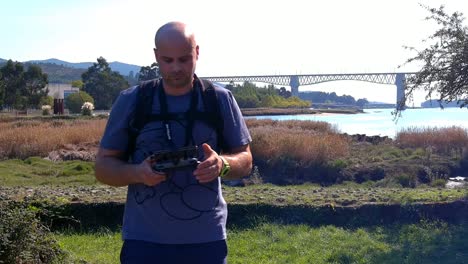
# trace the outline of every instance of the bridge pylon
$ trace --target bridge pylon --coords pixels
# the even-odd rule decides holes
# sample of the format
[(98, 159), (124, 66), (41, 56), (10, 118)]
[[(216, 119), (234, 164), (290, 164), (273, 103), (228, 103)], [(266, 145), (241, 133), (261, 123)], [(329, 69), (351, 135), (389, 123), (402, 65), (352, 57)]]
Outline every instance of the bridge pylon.
[(404, 103), (405, 99), (406, 81), (405, 73), (397, 73), (395, 77), (395, 84), (397, 87), (396, 106), (397, 110), (404, 110), (406, 109), (406, 105)]
[(300, 87), (299, 76), (297, 75), (292, 75), (291, 74), (290, 79), (291, 95), (294, 96), (299, 97), (299, 85)]

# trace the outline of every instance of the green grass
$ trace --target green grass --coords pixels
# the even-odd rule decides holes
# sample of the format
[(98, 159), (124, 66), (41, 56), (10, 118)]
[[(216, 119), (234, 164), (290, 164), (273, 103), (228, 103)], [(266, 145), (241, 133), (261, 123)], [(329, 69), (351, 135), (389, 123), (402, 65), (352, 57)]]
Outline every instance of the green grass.
[(12, 159), (0, 161), (0, 186), (35, 186), (48, 185), (75, 186), (92, 185), (97, 183), (94, 176), (94, 162), (74, 161), (54, 162), (37, 157), (31, 157), (24, 160), (16, 159)]
[(83, 260), (87, 263), (105, 264), (106, 263), (119, 263), (119, 255), (122, 244), (121, 236), (120, 232), (112, 232), (108, 230), (104, 230), (94, 233), (75, 233), (71, 232), (57, 233), (56, 236), (60, 246), (69, 254), (70, 259), (76, 262)]
[[(422, 222), (417, 224), (353, 229), (347, 229), (331, 226), (312, 227), (305, 225), (283, 225), (267, 223), (260, 223), (252, 228), (228, 230), (229, 263), (255, 264), (294, 263), (359, 263), (363, 264), (370, 263), (410, 264), (417, 263), (446, 263), (450, 264), (465, 263), (468, 259), (468, 227), (435, 222)], [(61, 246), (68, 251), (73, 258), (77, 260), (81, 259), (91, 263), (117, 263), (121, 245), (120, 232), (102, 231), (90, 234), (61, 233), (55, 234)]]

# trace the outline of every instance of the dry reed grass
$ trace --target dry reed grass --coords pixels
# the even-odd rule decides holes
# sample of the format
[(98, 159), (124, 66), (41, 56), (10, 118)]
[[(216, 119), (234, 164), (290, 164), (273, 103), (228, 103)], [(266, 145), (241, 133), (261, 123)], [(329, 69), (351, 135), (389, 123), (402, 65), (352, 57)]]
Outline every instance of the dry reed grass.
[(339, 133), (338, 129), (333, 125), (329, 123), (321, 121), (312, 121), (290, 120), (286, 120), (282, 121), (269, 119), (246, 119), (246, 123), (249, 128), (253, 128), (261, 126), (281, 127), (288, 128), (299, 128), (305, 130), (323, 133)]
[(468, 130), (464, 129), (460, 127), (452, 126), (453, 127), (437, 128), (428, 127), (420, 128), (411, 127), (398, 132), (395, 141), (400, 147), (407, 148), (422, 148), (434, 151), (438, 153), (445, 154), (462, 153), (463, 149), (468, 148)]
[[(283, 121), (248, 119), (247, 124), (253, 138), (252, 150), (254, 157), (266, 160), (277, 159), (287, 157), (303, 165), (318, 164), (347, 155), (349, 150), (349, 143), (346, 138), (338, 134), (336, 129), (328, 123), (324, 122), (300, 121)], [(59, 149), (68, 144), (97, 144), (101, 138), (107, 121), (106, 119), (46, 120), (42, 119), (21, 120), (15, 119), (2, 119), (0, 125), (0, 159), (13, 158), (25, 158), (33, 156), (47, 156), (51, 151)]]
[(0, 122), (0, 159), (11, 158), (18, 158), (23, 159), (32, 156), (47, 156), (49, 152), (59, 149), (67, 144), (84, 144), (88, 143), (97, 144), (102, 136), (107, 120), (103, 119), (78, 120), (33, 120), (11, 120)]
[(252, 150), (253, 156), (258, 159), (269, 160), (279, 160), (283, 158), (289, 158), (295, 161), (301, 166), (307, 166), (315, 164), (322, 164), (348, 155), (350, 142), (347, 138), (336, 133), (336, 129), (328, 123), (323, 122), (301, 121), (284, 121), (262, 120), (251, 119), (246, 121), (253, 139)]

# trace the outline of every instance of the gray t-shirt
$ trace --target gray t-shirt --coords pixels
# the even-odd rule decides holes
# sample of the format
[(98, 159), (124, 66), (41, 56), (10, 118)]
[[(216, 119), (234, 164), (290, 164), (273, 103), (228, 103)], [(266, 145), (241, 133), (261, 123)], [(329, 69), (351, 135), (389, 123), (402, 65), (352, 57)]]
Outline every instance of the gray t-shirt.
[[(220, 178), (212, 182), (205, 184), (198, 183), (193, 175), (193, 169), (182, 169), (170, 173), (168, 180), (156, 186), (151, 187), (143, 184), (128, 185), (128, 190), (123, 222), (123, 239), (130, 239), (141, 240), (158, 243), (172, 244), (202, 243), (226, 239), (227, 206), (222, 194)], [(128, 132), (130, 119), (135, 110), (137, 90), (136, 86), (121, 92), (113, 106), (100, 146), (105, 149), (126, 151), (128, 143)], [(186, 121), (170, 121), (173, 144), (167, 141), (162, 121), (154, 121), (145, 125), (137, 138), (135, 150), (132, 156), (133, 163), (140, 163), (153, 152), (169, 148), (170, 146), (181, 147), (186, 143)], [(231, 92), (221, 87), (216, 88), (222, 91), (218, 93), (218, 100), (224, 123), (223, 136), (225, 144), (231, 149), (251, 143), (251, 137), (245, 123), (238, 106)], [(200, 160), (204, 160), (201, 144), (208, 143), (213, 149), (217, 149), (217, 139), (216, 130), (204, 122), (196, 120), (193, 126), (192, 139), (194, 144), (198, 146)], [(166, 96), (169, 114), (189, 111), (192, 92), (181, 96)], [(161, 113), (157, 90), (153, 99), (153, 114)], [(203, 112), (203, 100), (199, 91), (197, 108)]]

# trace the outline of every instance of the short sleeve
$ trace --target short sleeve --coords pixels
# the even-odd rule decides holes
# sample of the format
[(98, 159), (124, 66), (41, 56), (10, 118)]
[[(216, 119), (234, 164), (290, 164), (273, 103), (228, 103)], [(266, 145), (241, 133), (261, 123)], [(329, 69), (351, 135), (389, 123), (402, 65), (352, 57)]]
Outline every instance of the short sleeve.
[(226, 146), (231, 149), (249, 144), (252, 140), (248, 129), (239, 107), (232, 93), (228, 90), (224, 88), (218, 88), (222, 90), (219, 94), (219, 101), (224, 123), (223, 136)]
[(101, 148), (114, 150), (127, 151), (129, 135), (128, 137), (129, 129), (129, 125), (131, 117), (135, 110), (137, 86), (135, 86), (121, 92), (112, 107), (105, 130), (102, 138), (100, 144)]

